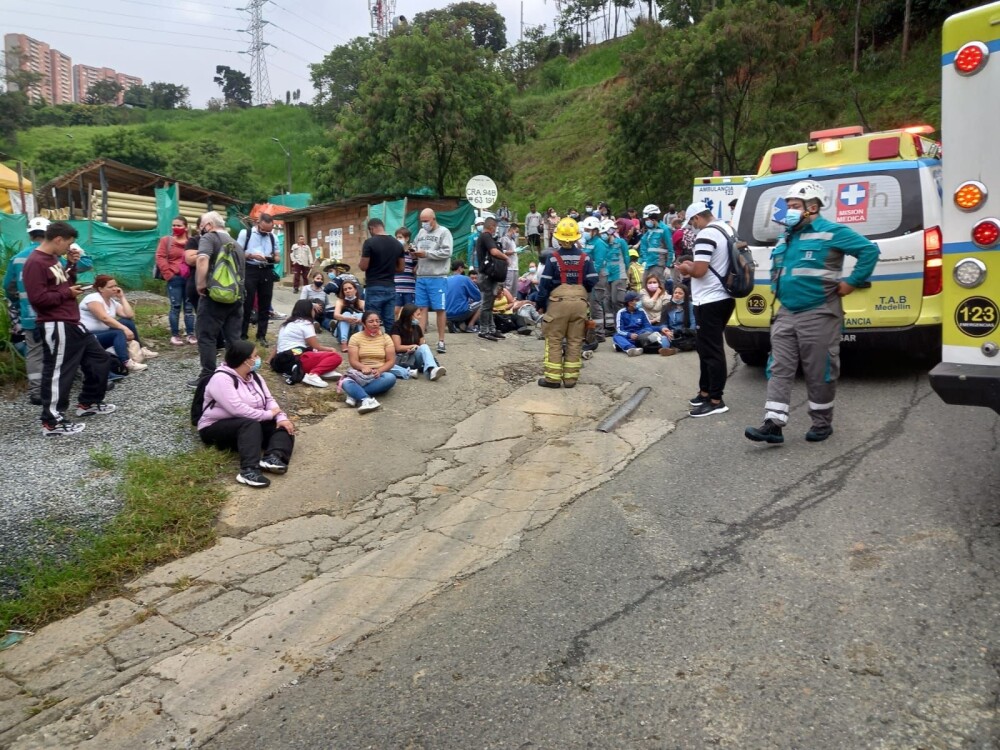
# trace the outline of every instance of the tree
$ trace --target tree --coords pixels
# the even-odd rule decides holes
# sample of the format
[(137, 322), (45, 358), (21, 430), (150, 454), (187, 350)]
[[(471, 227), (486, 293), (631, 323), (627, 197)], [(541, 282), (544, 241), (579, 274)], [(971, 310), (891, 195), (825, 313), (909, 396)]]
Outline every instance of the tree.
[(133, 130), (125, 128), (116, 128), (108, 133), (94, 136), (92, 144), (94, 158), (110, 158), (141, 169), (156, 172), (161, 172), (165, 165), (166, 161), (160, 150), (152, 139)]
[(316, 92), (314, 107), (320, 121), (333, 122), (341, 108), (355, 100), (360, 83), (363, 65), (374, 56), (378, 39), (373, 36), (355, 38), (346, 44), (335, 47), (324, 57), (322, 62), (310, 65), (312, 82)]
[(150, 108), (152, 101), (152, 95), (149, 87), (142, 84), (132, 86), (125, 91), (123, 99), (124, 105), (137, 108)]
[(56, 143), (40, 148), (36, 153), (32, 161), (37, 171), (36, 176), (40, 185), (57, 176), (68, 172), (90, 161), (93, 157), (91, 150), (84, 144), (66, 140), (65, 143)]
[(459, 36), (436, 23), (424, 30), (417, 28), (410, 33), (390, 36), (380, 48), (378, 58), (369, 60), (363, 68), (359, 95), (352, 106), (342, 110), (334, 135), (339, 147), (329, 162), (333, 172), (331, 192), (339, 194), (373, 191), (411, 190), (431, 185), (439, 196), (461, 188), (469, 176), (485, 171), (502, 181), (509, 171), (502, 147), (513, 137), (520, 137), (524, 126), (508, 105), (513, 90), (489, 53), (474, 47), (468, 35)]
[(123, 90), (123, 86), (118, 81), (111, 79), (105, 79), (94, 82), (88, 89), (85, 98), (86, 104), (97, 105), (109, 105), (116, 104), (119, 95)]
[(150, 82), (149, 87), (151, 98), (151, 105), (153, 109), (163, 110), (184, 109), (190, 108), (189, 100), (190, 89), (186, 86), (162, 82)]
[(224, 65), (217, 65), (216, 70), (216, 75), (212, 80), (221, 87), (227, 108), (245, 108), (252, 105), (252, 88), (251, 81), (248, 75)]
[(16, 133), (27, 128), (31, 121), (31, 110), (27, 95), (22, 91), (5, 91), (0, 93), (0, 138), (9, 141), (12, 145), (16, 140)]
[(418, 13), (414, 16), (413, 23), (416, 27), (426, 28), (435, 23), (441, 24), (458, 33), (467, 31), (471, 34), (475, 46), (498, 53), (507, 46), (505, 18), (497, 11), (495, 5), (468, 1), (454, 3), (443, 9), (437, 9)]
[[(751, 174), (761, 154), (774, 144), (800, 141), (802, 133), (821, 123), (803, 122), (799, 108), (808, 103), (815, 117), (832, 111), (838, 92), (835, 86), (812, 87), (809, 102), (802, 99), (798, 81), (823, 78), (817, 64), (827, 45), (810, 42), (811, 17), (800, 10), (765, 0), (749, 0), (708, 13), (701, 22), (685, 29), (666, 29), (646, 23), (639, 28), (645, 42), (638, 47), (641, 51), (626, 58), (624, 68), (635, 95), (617, 110), (617, 129), (608, 152), (609, 185), (619, 196), (657, 197), (689, 189), (691, 175), (719, 170), (724, 174)], [(634, 154), (649, 155), (639, 173), (634, 169)], [(636, 183), (637, 173), (644, 182)]]
[(223, 146), (211, 140), (188, 141), (173, 145), (165, 166), (166, 172), (171, 177), (244, 199), (256, 198), (261, 195), (260, 182), (249, 159), (243, 156), (235, 157), (231, 154), (227, 154)]

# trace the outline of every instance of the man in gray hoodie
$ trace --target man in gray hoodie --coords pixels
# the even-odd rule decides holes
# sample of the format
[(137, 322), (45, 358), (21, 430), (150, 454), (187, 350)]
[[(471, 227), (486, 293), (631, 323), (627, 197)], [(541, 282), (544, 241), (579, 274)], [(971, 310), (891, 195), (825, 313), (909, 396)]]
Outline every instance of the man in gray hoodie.
[(413, 244), (416, 249), (412, 254), (417, 258), (416, 277), (416, 293), (415, 298), (421, 327), (426, 335), (429, 309), (436, 312), (436, 325), (438, 336), (437, 353), (442, 354), (446, 353), (445, 339), (446, 325), (446, 297), (447, 279), (453, 247), (453, 238), (449, 229), (437, 223), (435, 212), (429, 207), (420, 212), (421, 228), (417, 234)]

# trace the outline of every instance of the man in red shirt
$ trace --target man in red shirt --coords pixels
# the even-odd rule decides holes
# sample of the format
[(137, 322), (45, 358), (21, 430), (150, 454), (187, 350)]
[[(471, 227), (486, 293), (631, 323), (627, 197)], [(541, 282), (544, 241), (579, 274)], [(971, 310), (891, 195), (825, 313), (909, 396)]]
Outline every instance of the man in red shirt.
[[(43, 350), (43, 366), (40, 390), (42, 403), (42, 434), (48, 436), (72, 435), (83, 431), (85, 424), (66, 421), (64, 413), (68, 407), (71, 387), (78, 368), (83, 369), (84, 379), (76, 412), (77, 417), (114, 413), (116, 406), (102, 402), (106, 392), (110, 357), (94, 336), (81, 324), (77, 296), (87, 290), (76, 283), (78, 252), (70, 250), (78, 232), (66, 222), (52, 222), (46, 230), (45, 238), (26, 260), (22, 272), (23, 283), (29, 302), (37, 313), (35, 335), (41, 338)], [(67, 255), (70, 263), (64, 268), (59, 258)]]

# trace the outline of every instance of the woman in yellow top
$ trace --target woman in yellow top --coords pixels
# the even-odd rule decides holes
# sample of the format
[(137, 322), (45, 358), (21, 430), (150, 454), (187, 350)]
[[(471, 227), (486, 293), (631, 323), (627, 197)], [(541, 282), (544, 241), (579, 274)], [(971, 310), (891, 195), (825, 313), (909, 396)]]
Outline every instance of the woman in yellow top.
[(395, 364), (395, 346), (391, 337), (382, 332), (381, 327), (382, 322), (377, 310), (364, 311), (362, 319), (362, 330), (350, 337), (348, 344), (348, 358), (350, 367), (339, 383), (338, 388), (347, 395), (346, 402), (350, 407), (360, 403), (358, 413), (365, 413), (380, 408), (380, 403), (373, 397), (391, 389), (396, 384), (396, 378), (391, 371)]

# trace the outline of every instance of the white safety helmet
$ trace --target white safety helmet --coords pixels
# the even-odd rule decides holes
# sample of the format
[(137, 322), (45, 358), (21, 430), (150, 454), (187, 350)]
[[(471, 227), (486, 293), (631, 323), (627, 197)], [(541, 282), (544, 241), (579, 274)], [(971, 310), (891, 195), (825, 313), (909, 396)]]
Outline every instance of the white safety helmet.
[(582, 231), (587, 232), (600, 228), (601, 223), (600, 220), (593, 216), (588, 216), (579, 223), (579, 226)]
[(50, 224), (50, 220), (44, 217), (36, 216), (29, 221), (28, 228), (29, 234), (35, 232), (45, 232)]
[(617, 226), (615, 222), (609, 219), (605, 219), (600, 221), (599, 229), (602, 233), (606, 232), (610, 233), (616, 230)]
[(648, 218), (653, 215), (660, 215), (661, 211), (659, 207), (655, 204), (647, 204), (643, 209), (643, 218)]
[(821, 184), (813, 180), (804, 180), (796, 183), (789, 188), (785, 195), (785, 199), (796, 198), (803, 200), (804, 202), (812, 200), (818, 201), (821, 208), (827, 207), (828, 203), (827, 192)]

